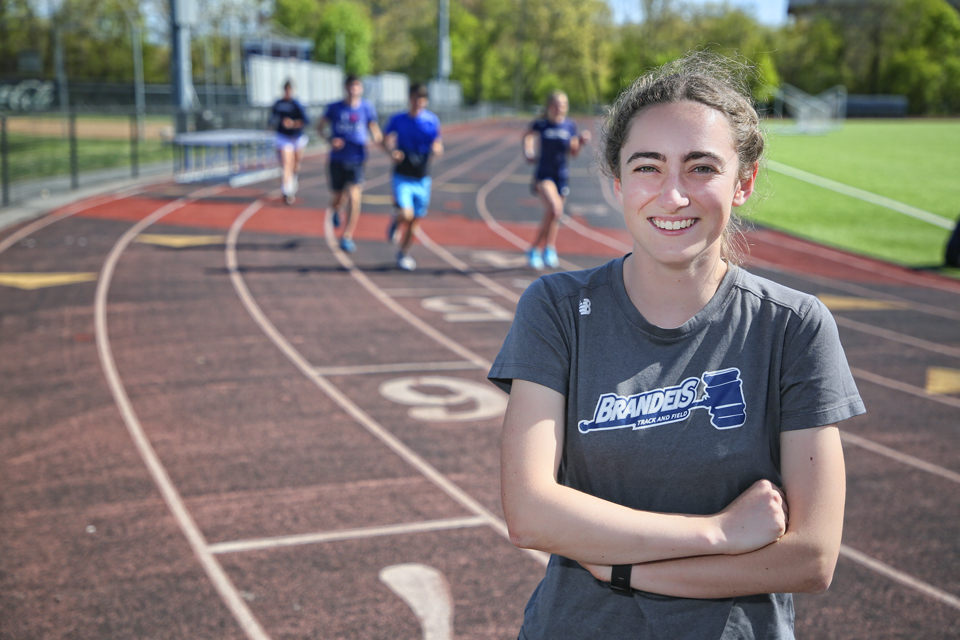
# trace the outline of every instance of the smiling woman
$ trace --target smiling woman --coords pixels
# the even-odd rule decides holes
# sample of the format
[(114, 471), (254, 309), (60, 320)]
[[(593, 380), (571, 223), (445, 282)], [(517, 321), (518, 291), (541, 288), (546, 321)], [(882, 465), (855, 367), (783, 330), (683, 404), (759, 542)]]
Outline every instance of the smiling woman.
[(547, 275), (530, 286), (520, 300), (512, 328), (488, 377), (510, 393), (502, 437), (501, 486), (504, 514), (515, 545), (553, 553), (545, 576), (526, 608), (520, 638), (793, 638), (792, 592), (819, 592), (829, 587), (839, 551), (845, 494), (843, 457), (836, 423), (864, 411), (829, 312), (816, 298), (783, 287), (737, 268), (727, 237), (733, 210), (751, 197), (764, 145), (755, 110), (733, 76), (711, 55), (694, 54), (638, 79), (610, 109), (601, 151), (633, 239), (633, 253), (591, 270)]

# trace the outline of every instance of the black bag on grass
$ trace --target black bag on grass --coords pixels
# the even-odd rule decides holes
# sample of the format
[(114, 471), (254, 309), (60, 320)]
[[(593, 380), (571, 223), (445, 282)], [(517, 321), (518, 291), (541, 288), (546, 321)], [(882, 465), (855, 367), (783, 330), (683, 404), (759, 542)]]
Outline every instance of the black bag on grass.
[(945, 254), (945, 264), (948, 266), (960, 268), (960, 218), (958, 221), (952, 234), (947, 244)]

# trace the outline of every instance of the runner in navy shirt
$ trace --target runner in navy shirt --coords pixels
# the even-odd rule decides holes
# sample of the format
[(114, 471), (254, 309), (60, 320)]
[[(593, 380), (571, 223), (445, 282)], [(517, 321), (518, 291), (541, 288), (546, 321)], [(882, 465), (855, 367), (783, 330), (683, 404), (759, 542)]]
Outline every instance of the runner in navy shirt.
[(304, 151), (309, 138), (303, 133), (305, 125), (310, 121), (306, 110), (293, 96), (293, 83), (288, 80), (284, 85), (284, 96), (273, 105), (270, 121), (276, 132), (275, 140), (278, 156), (282, 169), (281, 191), (287, 204), (293, 204), (298, 186), (298, 175)]
[[(567, 155), (577, 156), (583, 145), (589, 142), (591, 136), (589, 130), (578, 135), (575, 121), (566, 118), (568, 107), (568, 98), (563, 92), (554, 92), (549, 97), (546, 107), (546, 117), (534, 121), (523, 137), (523, 150), (528, 161), (538, 163), (534, 178), (534, 189), (544, 203), (545, 211), (538, 233), (527, 253), (528, 263), (533, 269), (542, 270), (545, 264), (555, 269), (559, 264), (555, 244), (560, 221), (563, 215), (564, 202), (569, 192)], [(534, 149), (536, 139), (539, 139), (539, 160), (537, 161)]]
[(348, 252), (356, 250), (353, 235), (359, 220), (363, 182), (363, 165), (366, 158), (366, 143), (369, 135), (377, 145), (382, 142), (382, 135), (377, 120), (377, 114), (373, 105), (362, 98), (364, 88), (362, 83), (356, 76), (350, 75), (345, 80), (345, 100), (329, 104), (317, 127), (322, 134), (326, 125), (330, 126), (329, 183), (332, 194), (330, 209), (335, 227), (339, 227), (341, 210), (349, 199), (349, 212), (339, 243), (341, 249)]
[(410, 103), (409, 110), (392, 116), (385, 130), (384, 145), (395, 163), (392, 185), (395, 203), (399, 211), (389, 226), (388, 236), (392, 242), (399, 236), (400, 248), (397, 258), (398, 268), (409, 271), (416, 268), (416, 262), (408, 253), (420, 218), (426, 215), (430, 200), (431, 180), (428, 174), (431, 155), (440, 156), (443, 152), (439, 117), (427, 110), (428, 98), (427, 88), (420, 84), (413, 84), (410, 89), (409, 97)]

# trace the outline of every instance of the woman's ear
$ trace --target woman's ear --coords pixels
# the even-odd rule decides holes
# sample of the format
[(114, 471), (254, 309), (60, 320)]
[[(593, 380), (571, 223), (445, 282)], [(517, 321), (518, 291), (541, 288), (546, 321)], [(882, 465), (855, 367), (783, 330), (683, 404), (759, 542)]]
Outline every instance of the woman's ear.
[(737, 187), (733, 200), (733, 206), (738, 207), (743, 205), (750, 197), (754, 191), (756, 179), (758, 174), (759, 167), (759, 163), (754, 163), (750, 176), (745, 179), (741, 179)]
[(623, 206), (622, 186), (621, 182), (619, 178), (614, 178), (613, 185), (614, 189), (614, 193), (619, 203)]

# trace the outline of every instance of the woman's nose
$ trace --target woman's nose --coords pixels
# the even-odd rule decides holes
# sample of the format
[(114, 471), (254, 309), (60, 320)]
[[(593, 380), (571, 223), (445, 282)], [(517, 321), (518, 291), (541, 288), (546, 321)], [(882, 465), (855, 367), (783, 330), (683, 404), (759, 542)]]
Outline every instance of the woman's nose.
[(685, 190), (679, 177), (674, 175), (667, 175), (664, 179), (658, 201), (663, 210), (674, 211), (686, 206), (689, 204), (689, 199), (686, 195)]

